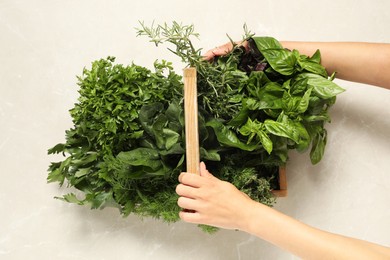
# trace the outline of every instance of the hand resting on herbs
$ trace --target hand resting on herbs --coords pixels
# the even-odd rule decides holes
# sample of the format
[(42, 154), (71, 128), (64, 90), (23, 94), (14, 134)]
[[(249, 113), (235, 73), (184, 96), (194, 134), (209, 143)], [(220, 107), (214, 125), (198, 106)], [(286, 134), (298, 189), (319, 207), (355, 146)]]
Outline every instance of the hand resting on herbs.
[[(356, 82), (368, 84), (390, 89), (390, 57), (390, 43), (384, 43), (350, 42), (309, 42), (287, 41), (280, 41), (283, 47), (291, 50), (296, 49), (302, 54), (310, 56), (318, 49), (321, 51), (321, 64), (330, 72), (336, 72), (336, 78)], [(208, 51), (204, 55), (205, 60), (210, 60), (217, 56), (225, 55), (232, 50), (233, 44), (229, 42), (225, 44)], [(241, 45), (247, 48), (247, 41), (242, 42), (236, 42), (235, 44)]]

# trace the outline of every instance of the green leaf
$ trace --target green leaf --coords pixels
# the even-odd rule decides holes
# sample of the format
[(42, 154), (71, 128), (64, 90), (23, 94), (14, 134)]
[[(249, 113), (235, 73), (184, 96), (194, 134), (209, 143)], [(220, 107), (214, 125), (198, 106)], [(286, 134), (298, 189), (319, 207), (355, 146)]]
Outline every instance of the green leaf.
[(283, 49), (266, 49), (261, 51), (264, 56), (274, 70), (279, 73), (286, 76), (291, 75), (296, 72), (296, 66), (297, 60), (295, 56), (290, 51)]
[(308, 108), (311, 94), (312, 90), (312, 88), (309, 88), (305, 93), (303, 96), (300, 100), (299, 104), (297, 108), (297, 113), (301, 113), (299, 114), (305, 113)]
[(95, 152), (88, 152), (87, 154), (80, 159), (75, 159), (70, 162), (72, 164), (70, 165), (78, 166), (82, 166), (90, 163), (95, 161), (98, 157), (98, 154)]
[(248, 144), (251, 142), (254, 136), (257, 136), (259, 141), (267, 152), (268, 152), (269, 155), (272, 151), (272, 142), (270, 138), (268, 136), (263, 130), (263, 123), (261, 123), (256, 120), (252, 121), (249, 117), (246, 123), (246, 124), (242, 126), (239, 130), (241, 134), (245, 136), (249, 136), (247, 143)]
[(143, 128), (151, 135), (153, 135), (153, 122), (155, 119), (156, 114), (157, 114), (164, 109), (164, 107), (162, 103), (159, 102), (151, 104), (143, 105), (140, 110), (139, 115), (139, 119)]
[(267, 84), (260, 90), (256, 94), (257, 99), (253, 98), (248, 98), (243, 101), (243, 106), (248, 109), (251, 110), (275, 109), (281, 109), (282, 107), (282, 98), (285, 92), (278, 83), (270, 83), (268, 84)]
[(322, 77), (322, 76), (311, 73), (303, 73), (298, 76), (298, 80), (302, 78), (307, 79), (308, 86), (309, 85), (313, 87), (313, 91), (316, 95), (320, 97), (320, 98), (327, 99), (334, 97), (339, 94), (345, 91), (345, 90), (326, 78)]
[(150, 167), (150, 168), (155, 170), (161, 167), (161, 163), (159, 155), (157, 151), (153, 149), (148, 148), (144, 148), (140, 147), (142, 148), (137, 148), (133, 150), (125, 152), (121, 152), (117, 155), (117, 159), (123, 163), (125, 163), (134, 166), (145, 166)]
[(309, 87), (307, 83), (307, 79), (302, 78), (297, 80), (295, 78), (291, 81), (290, 92), (293, 95), (297, 95), (301, 94), (301, 93), (306, 91)]
[(257, 132), (258, 137), (259, 135), (260, 141), (261, 143), (264, 148), (268, 153), (268, 154), (272, 154), (271, 153), (273, 149), (273, 143), (271, 139), (269, 137), (264, 131), (261, 130)]
[(282, 106), (283, 110), (287, 113), (295, 112), (297, 111), (300, 104), (302, 98), (298, 96), (291, 96), (288, 92), (284, 92), (284, 94), (282, 100)]
[(283, 75), (292, 75), (296, 70), (297, 58), (291, 51), (284, 49), (280, 43), (275, 39), (271, 37), (252, 37), (259, 51), (263, 54), (267, 61), (274, 70), (279, 73)]
[(77, 178), (83, 177), (84, 176), (88, 174), (90, 170), (90, 168), (80, 168), (82, 169), (78, 169), (78, 170), (75, 174), (74, 176)]
[(184, 164), (185, 157), (184, 153), (180, 158), (179, 162), (177, 163), (176, 168), (178, 168)]
[[(166, 116), (169, 122), (169, 125), (171, 129), (174, 130), (177, 132), (181, 131), (183, 126), (182, 123), (181, 119), (183, 116), (183, 110), (178, 101), (174, 100), (169, 104), (169, 105), (165, 113)], [(171, 128), (176, 128), (174, 129)]]
[(105, 126), (107, 129), (109, 131), (115, 134), (117, 130), (117, 126), (114, 118), (110, 118), (105, 121)]
[(168, 151), (170, 149), (179, 141), (180, 135), (174, 131), (170, 129), (166, 128), (164, 128), (163, 131), (165, 142), (165, 147)]
[(295, 127), (290, 124), (287, 123), (277, 122), (273, 120), (268, 119), (264, 121), (264, 125), (267, 131), (272, 134), (277, 136), (286, 137), (292, 140), (297, 143), (299, 142), (299, 134), (296, 130)]
[(298, 61), (298, 62), (302, 69), (315, 74), (321, 75), (322, 77), (326, 77), (328, 76), (327, 72), (323, 66), (315, 62), (305, 60), (303, 61)]
[(248, 85), (259, 86), (261, 86), (260, 87), (265, 85), (268, 83), (273, 83), (267, 76), (264, 71), (252, 71), (249, 76), (248, 81)]
[(91, 204), (91, 209), (94, 209), (103, 208), (106, 203), (112, 200), (112, 192), (99, 192), (101, 193), (93, 194), (87, 194), (86, 198)]
[(217, 138), (220, 143), (221, 144), (225, 146), (238, 148), (242, 150), (248, 151), (252, 151), (257, 148), (257, 145), (246, 144), (240, 141), (236, 134), (232, 131), (230, 130), (219, 121), (215, 120), (212, 120), (208, 122), (207, 121), (206, 126), (212, 127)]
[(322, 121), (326, 122), (330, 122), (330, 115), (329, 117), (328, 113), (324, 112), (324, 113), (317, 115), (308, 115), (303, 117), (303, 120), (310, 123), (315, 122)]
[(325, 148), (327, 141), (327, 133), (325, 129), (323, 129), (323, 131), (315, 136), (312, 143), (312, 148), (310, 154), (310, 156), (312, 164), (317, 164), (322, 158), (324, 154)]
[(248, 117), (247, 121), (239, 130), (240, 133), (245, 136), (248, 136), (253, 133), (257, 133), (262, 127), (262, 123), (261, 123), (256, 120), (254, 120), (254, 121), (249, 118)]
[(55, 154), (60, 153), (65, 151), (65, 144), (60, 143), (58, 144), (53, 147), (49, 149), (48, 150), (48, 154)]
[(219, 155), (217, 150), (207, 150), (202, 147), (200, 149), (200, 156), (201, 160), (216, 161), (221, 161), (221, 159), (220, 155)]
[(74, 193), (70, 193), (68, 194), (64, 194), (62, 198), (60, 197), (56, 197), (56, 198), (70, 203), (74, 203), (79, 205), (83, 205), (84, 204), (82, 200), (81, 199), (80, 201)]
[(299, 136), (299, 140), (296, 146), (297, 151), (302, 152), (304, 151), (310, 146), (311, 140), (310, 136), (304, 125), (300, 122), (293, 122), (293, 124)]
[(184, 154), (185, 152), (185, 150), (180, 143), (176, 143), (173, 145), (167, 150), (161, 150), (160, 149), (159, 154), (164, 156), (168, 155), (179, 154)]
[[(250, 110), (245, 105), (245, 103), (248, 101), (243, 101), (244, 104), (240, 111), (237, 113), (235, 117), (234, 117), (228, 122), (228, 126), (238, 127), (243, 124), (244, 124), (248, 117)], [(253, 99), (251, 100), (255, 103), (256, 101)]]
[(258, 49), (261, 51), (268, 49), (283, 49), (283, 47), (280, 43), (279, 41), (272, 37), (259, 37), (255, 36), (257, 37), (252, 37), (252, 38), (255, 42)]
[(320, 64), (321, 60), (321, 53), (319, 49), (316, 50), (316, 51), (308, 60), (312, 62)]
[(63, 185), (65, 178), (65, 177), (58, 167), (57, 169), (52, 169), (49, 173), (47, 178), (47, 182), (49, 183), (54, 182), (59, 182), (61, 187)]

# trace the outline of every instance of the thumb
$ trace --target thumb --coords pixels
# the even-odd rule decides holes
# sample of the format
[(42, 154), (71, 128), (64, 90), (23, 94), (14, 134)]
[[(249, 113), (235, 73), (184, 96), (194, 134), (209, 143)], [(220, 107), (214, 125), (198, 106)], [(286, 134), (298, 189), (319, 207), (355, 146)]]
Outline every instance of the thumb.
[(206, 166), (204, 162), (201, 162), (200, 165), (200, 175), (204, 177), (214, 177), (206, 168)]

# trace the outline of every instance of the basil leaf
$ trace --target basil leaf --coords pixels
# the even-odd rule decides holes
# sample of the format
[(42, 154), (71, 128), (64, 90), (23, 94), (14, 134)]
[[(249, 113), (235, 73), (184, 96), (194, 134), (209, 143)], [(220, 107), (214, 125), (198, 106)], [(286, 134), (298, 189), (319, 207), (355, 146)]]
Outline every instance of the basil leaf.
[(301, 93), (306, 91), (308, 88), (307, 79), (303, 78), (296, 78), (294, 79), (293, 80), (290, 89), (290, 93), (293, 95), (297, 95)]
[(269, 137), (264, 131), (261, 130), (257, 132), (257, 134), (259, 137), (261, 143), (264, 148), (268, 153), (268, 154), (272, 154), (271, 153), (273, 149), (273, 143), (271, 139)]
[(307, 61), (298, 61), (299, 64), (302, 69), (315, 74), (320, 75), (323, 77), (327, 77), (328, 75), (324, 67), (321, 65), (315, 62)]
[(319, 115), (313, 115), (305, 116), (303, 119), (307, 122), (314, 122), (321, 121), (330, 122), (330, 118), (328, 114), (326, 113)]
[(230, 130), (219, 121), (215, 120), (212, 120), (208, 122), (207, 121), (206, 126), (212, 127), (217, 138), (219, 142), (223, 145), (230, 147), (234, 147), (247, 151), (252, 151), (257, 148), (257, 145), (253, 145), (242, 143), (234, 132)]
[(345, 91), (345, 90), (326, 78), (322, 77), (322, 76), (311, 73), (302, 73), (296, 78), (300, 79), (302, 78), (307, 79), (308, 86), (309, 85), (313, 87), (313, 91), (316, 95), (320, 97), (320, 98), (327, 99), (334, 97), (339, 94)]
[(291, 96), (288, 92), (284, 92), (284, 94), (282, 100), (282, 106), (283, 110), (287, 113), (290, 113), (297, 112), (299, 106), (301, 102), (302, 98), (298, 96)]
[(249, 136), (250, 134), (255, 133), (261, 129), (262, 125), (262, 123), (259, 123), (257, 120), (253, 121), (252, 121), (249, 117), (247, 121), (239, 130), (240, 133), (245, 136)]
[(305, 93), (301, 99), (300, 100), (299, 104), (297, 108), (297, 113), (303, 114), (308, 108), (310, 100), (311, 92), (312, 92), (312, 88), (309, 88)]
[(267, 131), (272, 134), (278, 136), (286, 137), (292, 140), (297, 143), (299, 142), (299, 135), (295, 128), (290, 124), (286, 123), (277, 122), (273, 120), (268, 119), (264, 121), (264, 125)]
[(245, 99), (243, 103), (245, 103), (242, 105), (250, 110), (256, 110), (269, 109), (267, 108), (274, 109), (281, 109), (282, 107), (282, 102), (283, 104), (282, 98), (284, 94), (284, 91), (279, 84), (275, 83), (268, 83), (260, 90), (256, 94), (257, 99), (253, 98), (249, 98)]
[(252, 37), (252, 38), (255, 42), (256, 45), (260, 52), (261, 51), (268, 49), (283, 49), (283, 48), (279, 41), (272, 37)]
[(292, 75), (296, 70), (295, 65), (296, 67), (297, 60), (296, 56), (290, 51), (283, 48), (281, 44), (275, 39), (271, 37), (253, 37), (252, 39), (254, 40), (256, 45), (258, 49), (265, 58), (272, 68), (277, 72), (283, 75)]
[(310, 136), (308, 132), (303, 124), (299, 122), (293, 122), (293, 124), (299, 136), (299, 140), (296, 146), (297, 151), (302, 152), (304, 151), (310, 146), (311, 140)]
[(312, 73), (320, 75), (326, 78), (328, 77), (328, 75), (326, 69), (320, 64), (321, 58), (320, 50), (317, 50), (311, 57), (301, 56), (301, 57), (298, 61), (298, 63), (302, 69)]
[(267, 83), (271, 83), (274, 81), (271, 81), (263, 71), (252, 71), (249, 76), (247, 86), (248, 89), (248, 86), (261, 86), (259, 87), (266, 85)]
[(295, 56), (293, 53), (287, 50), (283, 49), (265, 49), (261, 51), (264, 56), (274, 70), (279, 73), (286, 76), (291, 75), (296, 72), (296, 66), (297, 60)]
[(250, 109), (246, 106), (249, 106), (246, 104), (255, 103), (256, 103), (256, 100), (252, 99), (247, 100), (243, 101), (243, 106), (242, 108), (228, 123), (229, 126), (238, 127), (243, 124), (244, 124), (247, 119), (250, 112)]
[(310, 154), (310, 156), (312, 164), (317, 164), (322, 158), (324, 154), (325, 148), (327, 141), (327, 132), (324, 128), (323, 131), (315, 136), (312, 143), (312, 148)]
[(319, 49), (317, 49), (315, 53), (309, 58), (308, 59), (309, 61), (320, 64), (321, 60), (321, 53)]

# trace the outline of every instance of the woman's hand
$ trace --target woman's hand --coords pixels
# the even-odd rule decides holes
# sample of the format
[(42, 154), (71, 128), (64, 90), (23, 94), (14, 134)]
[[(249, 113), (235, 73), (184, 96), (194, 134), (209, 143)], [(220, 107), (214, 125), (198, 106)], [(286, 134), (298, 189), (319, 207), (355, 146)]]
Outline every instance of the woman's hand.
[(179, 196), (178, 205), (184, 209), (180, 214), (180, 218), (187, 222), (210, 225), (227, 229), (239, 229), (243, 230), (251, 217), (251, 209), (254, 203), (248, 196), (237, 189), (236, 187), (229, 183), (218, 179), (208, 172), (203, 161), (200, 165), (200, 175), (184, 172), (180, 174), (179, 179), (180, 183), (175, 190)]
[[(232, 42), (228, 42), (225, 44), (210, 50), (206, 52), (203, 56), (205, 60), (212, 60), (214, 57), (219, 56), (225, 55), (229, 53), (233, 48), (234, 46)], [(245, 47), (246, 51), (248, 48), (248, 42), (246, 41), (239, 41), (235, 42), (236, 45)]]
[(181, 196), (178, 200), (178, 205), (186, 210), (180, 211), (180, 218), (187, 222), (210, 225), (227, 229), (238, 229), (257, 236), (294, 254), (304, 259), (390, 259), (390, 248), (378, 245), (372, 243), (327, 232), (311, 227), (251, 199), (237, 189), (230, 183), (219, 180), (207, 171), (205, 164), (201, 162), (200, 169), (200, 175), (182, 172), (179, 177), (180, 183), (175, 190)]

